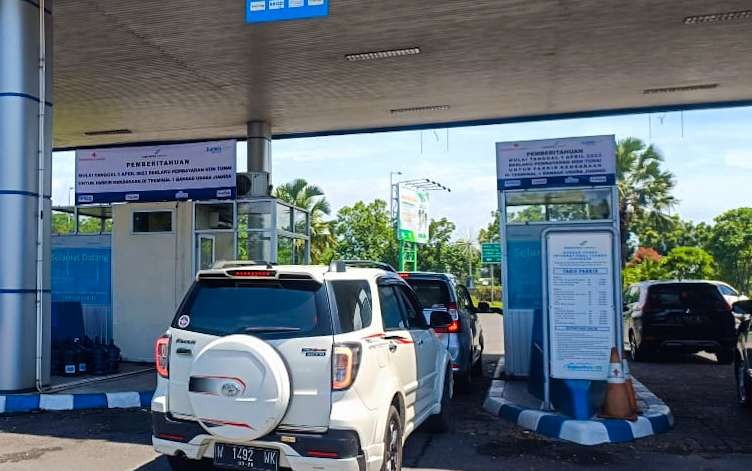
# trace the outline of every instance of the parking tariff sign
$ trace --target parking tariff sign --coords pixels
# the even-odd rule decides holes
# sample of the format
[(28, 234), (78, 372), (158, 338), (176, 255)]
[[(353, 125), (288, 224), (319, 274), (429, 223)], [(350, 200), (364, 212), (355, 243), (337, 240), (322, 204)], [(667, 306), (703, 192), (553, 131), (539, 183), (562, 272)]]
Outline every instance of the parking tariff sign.
[(606, 380), (608, 371), (610, 351), (614, 343), (616, 328), (613, 234), (601, 231), (581, 231), (577, 232), (552, 232), (546, 236), (547, 286), (551, 377), (565, 379)]

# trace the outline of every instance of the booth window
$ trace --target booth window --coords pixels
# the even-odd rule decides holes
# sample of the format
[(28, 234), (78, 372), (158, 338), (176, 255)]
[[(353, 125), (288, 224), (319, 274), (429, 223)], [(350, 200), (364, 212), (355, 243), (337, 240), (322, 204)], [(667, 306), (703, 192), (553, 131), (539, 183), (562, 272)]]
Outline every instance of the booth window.
[(277, 206), (277, 229), (289, 232), (293, 232), (293, 226), (292, 219), (293, 209), (286, 205), (278, 203)]
[(133, 233), (148, 233), (171, 232), (173, 231), (172, 224), (173, 212), (168, 210), (169, 211), (133, 211)]
[(239, 230), (258, 229), (271, 229), (271, 220), (272, 210), (271, 201), (267, 200), (265, 201), (243, 202), (238, 204), (237, 210), (238, 218), (238, 224)]
[(195, 204), (195, 226), (196, 230), (232, 230), (234, 227), (234, 208), (232, 203), (215, 203), (210, 204)]
[(612, 215), (611, 198), (611, 190), (602, 188), (596, 189), (558, 190), (539, 191), (509, 192), (506, 196), (506, 202), (507, 220), (509, 224), (523, 224), (539, 222), (568, 222), (606, 220), (610, 220)]

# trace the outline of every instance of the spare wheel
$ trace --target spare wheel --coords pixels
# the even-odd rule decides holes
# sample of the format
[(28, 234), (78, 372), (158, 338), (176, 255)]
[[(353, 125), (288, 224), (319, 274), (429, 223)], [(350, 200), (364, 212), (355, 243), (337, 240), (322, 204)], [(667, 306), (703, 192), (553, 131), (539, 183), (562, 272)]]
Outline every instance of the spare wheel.
[(287, 367), (277, 351), (267, 343), (258, 338), (245, 335), (232, 335), (212, 341), (201, 350), (192, 364), (189, 383), (189, 399), (197, 419), (208, 432), (217, 437), (237, 441), (254, 440), (273, 431), (285, 415), (290, 401), (291, 387)]

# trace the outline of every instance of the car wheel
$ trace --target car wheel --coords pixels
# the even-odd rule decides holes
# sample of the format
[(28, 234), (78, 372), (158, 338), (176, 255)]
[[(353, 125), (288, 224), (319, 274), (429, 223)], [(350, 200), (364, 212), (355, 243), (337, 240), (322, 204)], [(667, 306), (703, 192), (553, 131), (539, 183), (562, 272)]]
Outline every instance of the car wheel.
[(483, 376), (483, 343), (481, 339), (480, 348), (480, 354), (478, 360), (474, 363), (472, 367), (473, 373), (474, 376), (481, 377)]
[(445, 375), (441, 400), (441, 411), (438, 413), (431, 416), (427, 421), (427, 428), (434, 433), (443, 433), (449, 429), (449, 405), (452, 394), (453, 384), (452, 369), (448, 369)]
[(472, 386), (474, 373), (472, 364), (468, 364), (465, 369), (465, 372), (456, 376), (456, 380), (455, 382), (458, 390), (464, 393), (472, 391)]
[(629, 336), (630, 356), (631, 361), (636, 362), (642, 362), (646, 361), (647, 357), (646, 349), (637, 345), (636, 340), (634, 334), (630, 332)]
[(402, 438), (402, 423), (397, 409), (392, 405), (389, 410), (384, 440), (384, 456), (381, 471), (401, 471), (403, 453)]
[(746, 368), (743, 362), (737, 359), (735, 366), (737, 390), (737, 395), (740, 403), (748, 407), (752, 407), (752, 383), (747, 373)]
[(208, 460), (195, 460), (189, 459), (183, 456), (166, 456), (170, 467), (174, 471), (208, 471), (214, 469)]
[(735, 353), (732, 349), (731, 351), (724, 351), (716, 352), (717, 362), (722, 365), (728, 365), (732, 364), (734, 360)]

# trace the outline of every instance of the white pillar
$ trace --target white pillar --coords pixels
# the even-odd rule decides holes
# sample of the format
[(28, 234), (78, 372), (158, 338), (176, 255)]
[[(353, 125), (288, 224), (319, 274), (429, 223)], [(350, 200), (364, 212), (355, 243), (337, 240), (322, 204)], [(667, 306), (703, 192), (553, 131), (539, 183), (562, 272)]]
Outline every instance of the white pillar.
[(262, 181), (262, 185), (254, 185), (254, 189), (253, 196), (268, 196), (271, 183), (272, 166), (271, 155), (271, 128), (268, 122), (264, 121), (249, 121), (247, 124), (247, 172), (263, 175)]
[[(37, 315), (36, 304), (38, 297), (43, 307), (44, 343), (45, 347), (42, 382), (48, 382), (49, 372), (50, 229), (51, 187), (51, 102), (52, 0), (46, 0), (44, 9), (47, 58), (46, 65), (46, 97), (39, 97), (40, 51), (40, 6), (37, 0), (0, 0), (0, 391), (20, 391), (35, 388), (35, 374)], [(37, 289), (37, 225), (40, 219), (45, 226), (43, 241), (43, 273), (41, 291)], [(40, 132), (44, 134), (44, 182), (39, 184), (39, 152)], [(45, 103), (46, 122), (43, 131), (39, 127), (40, 101)], [(39, 204), (41, 194), (44, 203)]]

